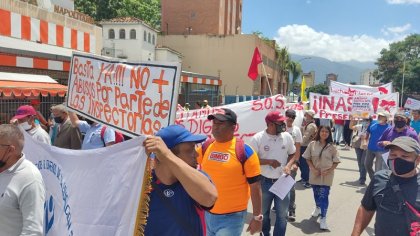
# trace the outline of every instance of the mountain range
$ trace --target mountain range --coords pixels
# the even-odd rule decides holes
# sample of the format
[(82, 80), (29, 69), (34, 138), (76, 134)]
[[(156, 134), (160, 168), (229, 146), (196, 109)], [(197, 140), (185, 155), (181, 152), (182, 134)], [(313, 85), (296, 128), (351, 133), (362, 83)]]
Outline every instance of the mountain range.
[(367, 70), (371, 70), (377, 68), (373, 61), (371, 62), (361, 62), (355, 61), (339, 62), (335, 62), (322, 57), (299, 55), (295, 54), (291, 54), (291, 60), (300, 62), (302, 69), (304, 73), (308, 73), (311, 71), (315, 71), (315, 84), (319, 84), (324, 82), (328, 73), (333, 73), (338, 75), (337, 82), (347, 83), (354, 82), (358, 85), (363, 72)]

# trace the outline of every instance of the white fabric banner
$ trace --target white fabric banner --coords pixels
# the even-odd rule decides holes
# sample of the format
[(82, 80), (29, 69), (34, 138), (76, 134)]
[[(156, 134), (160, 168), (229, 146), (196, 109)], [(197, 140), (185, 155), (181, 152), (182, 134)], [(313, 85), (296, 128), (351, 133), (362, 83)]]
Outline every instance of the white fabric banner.
[(141, 134), (154, 134), (161, 128), (173, 123), (175, 119), (180, 77), (180, 64), (159, 62), (129, 63), (104, 57), (81, 54), (73, 54), (68, 84), (67, 105), (70, 109), (82, 115), (112, 127), (132, 137)]
[(147, 158), (142, 144), (144, 135), (131, 140), (104, 148), (83, 151), (58, 148), (34, 141), (29, 135), (25, 134), (25, 144), (24, 151), (26, 158), (34, 163), (41, 172), (46, 188), (45, 217), (45, 235), (54, 236), (72, 235), (77, 236), (90, 235), (113, 236), (118, 235), (125, 236), (134, 235), (136, 228), (136, 221)]
[(405, 103), (404, 108), (415, 110), (420, 110), (420, 101), (412, 98), (407, 98), (406, 102)]
[(237, 115), (237, 128), (234, 135), (243, 139), (246, 141), (256, 133), (265, 129), (266, 128), (265, 117), (269, 112), (275, 110), (279, 111), (283, 114), (288, 109), (292, 109), (296, 111), (297, 115), (294, 124), (299, 127), (302, 122), (304, 107), (299, 104), (286, 104), (286, 100), (283, 95), (279, 94), (274, 96), (259, 100), (248, 101), (221, 106), (208, 109), (191, 110), (187, 112), (178, 112), (176, 121), (175, 123), (183, 126), (191, 132), (195, 134), (203, 134), (211, 136), (212, 126), (212, 121), (206, 119), (208, 115), (218, 112), (223, 108), (227, 108), (233, 110)]
[[(375, 120), (377, 111), (386, 111), (393, 115), (398, 111), (399, 93), (394, 93), (383, 95), (376, 94), (372, 96), (360, 96), (356, 97), (344, 95), (323, 95), (314, 93), (310, 93), (310, 99), (311, 109), (315, 111), (316, 115), (314, 116), (317, 118), (340, 119), (349, 120), (351, 115), (367, 118), (370, 114)], [(353, 102), (356, 98), (356, 111), (353, 112)], [(370, 102), (371, 105), (366, 104)]]
[(330, 90), (330, 95), (337, 95), (358, 96), (371, 96), (375, 94), (380, 95), (391, 94), (393, 90), (392, 89), (392, 83), (387, 83), (387, 84), (376, 87), (369, 86), (363, 85), (354, 85), (342, 83), (334, 81), (331, 81)]

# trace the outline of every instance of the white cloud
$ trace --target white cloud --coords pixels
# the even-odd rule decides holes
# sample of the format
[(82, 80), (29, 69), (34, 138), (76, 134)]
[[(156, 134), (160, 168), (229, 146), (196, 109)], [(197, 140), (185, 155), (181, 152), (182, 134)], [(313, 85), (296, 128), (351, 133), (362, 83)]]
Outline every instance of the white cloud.
[(326, 58), (333, 61), (348, 61), (353, 60), (365, 62), (366, 61), (375, 61), (380, 55), (380, 51), (384, 48), (388, 48), (390, 41), (380, 38), (376, 38), (365, 35), (359, 35), (347, 36), (334, 34), (334, 35), (316, 31), (307, 25), (288, 25), (278, 29), (278, 36), (274, 38), (281, 47), (286, 46), (290, 53), (304, 55), (318, 56)]
[(420, 0), (385, 0), (388, 2), (386, 3), (393, 4), (420, 4)]
[(411, 25), (412, 24), (408, 23), (402, 26), (392, 27), (390, 27), (386, 28), (386, 32), (387, 31), (394, 34), (400, 34), (405, 32), (411, 29)]

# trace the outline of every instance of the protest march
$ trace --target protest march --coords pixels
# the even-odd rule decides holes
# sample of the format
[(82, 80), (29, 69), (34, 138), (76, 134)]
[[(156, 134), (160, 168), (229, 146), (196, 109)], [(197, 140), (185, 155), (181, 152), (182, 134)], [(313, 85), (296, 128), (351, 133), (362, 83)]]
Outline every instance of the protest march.
[[(399, 3), (407, 17), (417, 17), (405, 2), (366, 3), (365, 9), (390, 9), (387, 19), (374, 13), (370, 17), (381, 22), (383, 35), (396, 39), (374, 37), (365, 32), (351, 36), (329, 33), (340, 18), (330, 21), (331, 29), (317, 32), (311, 24), (320, 24), (324, 21), (317, 18), (297, 24), (295, 3), (270, 2), (267, 7), (248, 1), (233, 0), (229, 1), (134, 1), (13, 0), (0, 3), (0, 236), (30, 235), (43, 236), (228, 236), (254, 235), (273, 236), (318, 234), (343, 235), (420, 235), (420, 123), (419, 56), (420, 38), (414, 21), (398, 28), (390, 19), (401, 14), (393, 8)], [(267, 25), (286, 17), (289, 24), (274, 30), (277, 34), (268, 36), (264, 25), (256, 26), (258, 10), (265, 9), (262, 19), (273, 14), (269, 8), (282, 9)], [(327, 10), (343, 14), (361, 9), (332, 2)], [(316, 1), (308, 1), (298, 9), (307, 16), (321, 6)], [(406, 31), (413, 34), (402, 37)]]

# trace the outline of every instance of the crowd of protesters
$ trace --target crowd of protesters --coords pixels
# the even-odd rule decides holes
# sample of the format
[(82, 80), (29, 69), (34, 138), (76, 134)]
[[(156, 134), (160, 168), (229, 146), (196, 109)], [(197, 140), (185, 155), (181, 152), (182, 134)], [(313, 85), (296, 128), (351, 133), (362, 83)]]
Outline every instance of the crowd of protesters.
[[(149, 219), (146, 228), (147, 235), (241, 235), (245, 224), (249, 199), (252, 204), (252, 214), (247, 231), (252, 234), (271, 235), (271, 226), (270, 211), (275, 211), (274, 229), (272, 235), (285, 235), (287, 224), (296, 220), (296, 209), (297, 205), (294, 186), (283, 200), (269, 190), (282, 175), (290, 175), (295, 178), (300, 168), (300, 180), (296, 182), (306, 188), (312, 188), (314, 199), (314, 209), (308, 217), (320, 217), (319, 226), (321, 230), (328, 230), (327, 217), (331, 187), (333, 182), (335, 169), (340, 163), (339, 150), (355, 150), (359, 170), (358, 183), (365, 186), (369, 178), (368, 190), (360, 206), (352, 235), (360, 235), (376, 210), (378, 222), (384, 222), (383, 210), (374, 195), (388, 190), (381, 196), (387, 200), (388, 195), (401, 196), (389, 191), (387, 187), (378, 188), (395, 179), (406, 190), (406, 182), (418, 187), (417, 181), (417, 165), (420, 160), (419, 136), (420, 128), (420, 112), (415, 110), (409, 115), (405, 112), (398, 112), (392, 116), (385, 111), (377, 112), (377, 119), (352, 117), (348, 120), (315, 119), (315, 112), (311, 110), (304, 111), (304, 120), (300, 127), (295, 125), (296, 111), (288, 110), (283, 113), (276, 111), (269, 112), (264, 120), (254, 122), (264, 122), (266, 127), (252, 137), (248, 144), (233, 135), (238, 124), (236, 112), (224, 108), (206, 118), (212, 122), (212, 139), (199, 135), (194, 135), (181, 126), (174, 125), (163, 128), (154, 136), (148, 137), (144, 143), (147, 154), (155, 153)], [(18, 107), (10, 125), (0, 127), (0, 150), (5, 150), (0, 159), (0, 184), (4, 178), (1, 172), (17, 163), (28, 169), (33, 169), (30, 163), (19, 161), (25, 159), (22, 150), (23, 136), (16, 133), (10, 141), (5, 137), (12, 132), (26, 132), (34, 139), (45, 144), (67, 149), (84, 150), (106, 147), (125, 140), (120, 133), (91, 119), (79, 117), (61, 104), (52, 106), (50, 117), (46, 119), (37, 110), (38, 103)], [(40, 204), (29, 207), (22, 206), (9, 210), (10, 217), (23, 217), (23, 221), (18, 222), (13, 226), (8, 225), (7, 232), (40, 232), (43, 219), (35, 220), (30, 217), (40, 217)], [(38, 174), (34, 174), (33, 190), (28, 189), (38, 203), (43, 200), (45, 191)], [(420, 199), (417, 192), (407, 190), (402, 198), (417, 211)], [(162, 192), (163, 187), (176, 193), (177, 198), (166, 198)], [(6, 224), (8, 216), (0, 211), (0, 228)], [(193, 106), (202, 109), (211, 108), (205, 100)], [(397, 232), (412, 232), (413, 228), (405, 228)], [(390, 150), (389, 159), (383, 159), (384, 153)], [(188, 111), (191, 107), (187, 102), (184, 109)], [(28, 229), (26, 220), (33, 224)], [(386, 232), (380, 229), (376, 232)]]

